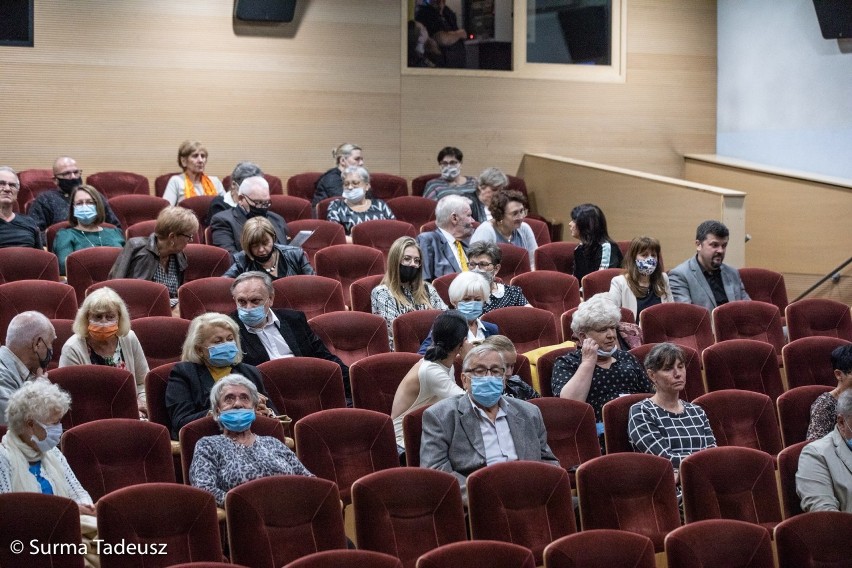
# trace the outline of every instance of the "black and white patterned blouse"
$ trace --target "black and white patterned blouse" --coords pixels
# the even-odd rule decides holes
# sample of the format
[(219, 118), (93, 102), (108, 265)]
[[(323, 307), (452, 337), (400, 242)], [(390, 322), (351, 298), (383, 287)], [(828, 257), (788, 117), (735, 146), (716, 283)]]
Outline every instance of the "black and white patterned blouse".
[(660, 407), (649, 398), (631, 406), (629, 415), (628, 432), (631, 443), (635, 451), (656, 455), (670, 460), (675, 469), (679, 469), (681, 461), (692, 453), (708, 448), (717, 446), (716, 441), (708, 420), (702, 408), (689, 402), (682, 401), (684, 409), (680, 414), (673, 413)]
[(327, 214), (327, 220), (343, 225), (347, 235), (351, 234), (351, 230), (356, 225), (368, 221), (374, 220), (395, 219), (395, 216), (386, 203), (380, 199), (372, 198), (370, 206), (366, 211), (356, 211), (349, 207), (343, 199), (336, 200), (330, 203)]
[(371, 301), (372, 313), (382, 316), (385, 320), (387, 326), (390, 349), (394, 351), (392, 324), (394, 320), (402, 314), (414, 311), (432, 309), (446, 310), (447, 307), (434, 287), (429, 283), (423, 282), (430, 300), (430, 304), (414, 304), (413, 294), (409, 286), (403, 285), (401, 289), (403, 295), (410, 303), (406, 305), (401, 304), (390, 292), (387, 286), (383, 284), (376, 286), (371, 293)]
[(492, 292), (488, 300), (483, 307), (483, 313), (487, 313), (496, 309), (509, 306), (524, 306), (529, 303), (520, 287), (509, 285), (497, 284), (497, 290)]
[(190, 484), (213, 494), (219, 507), (223, 507), (226, 493), (233, 488), (251, 480), (278, 475), (298, 475), (313, 476), (286, 445), (276, 438), (267, 436), (256, 436), (255, 441), (249, 446), (240, 445), (224, 435), (203, 437), (197, 444), (189, 472)]
[(175, 255), (170, 255), (166, 269), (163, 268), (162, 264), (158, 264), (154, 275), (152, 281), (165, 285), (169, 292), (171, 307), (174, 308), (178, 300), (177, 296), (179, 285), (179, 281), (177, 260)]
[(834, 429), (836, 422), (836, 416), (837, 400), (828, 392), (822, 394), (815, 400), (810, 409), (810, 420), (806, 436), (806, 441), (813, 441), (821, 438), (828, 434)]
[[(602, 408), (606, 402), (614, 399), (623, 394), (651, 392), (651, 385), (642, 366), (634, 356), (627, 351), (619, 350), (612, 356), (616, 359), (608, 369), (596, 365), (593, 374), (591, 384), (586, 401), (593, 407), (597, 422), (602, 423)], [(579, 367), (582, 355), (580, 349), (557, 358), (554, 367), (551, 381), (553, 396), (559, 396), (563, 388), (574, 375)]]

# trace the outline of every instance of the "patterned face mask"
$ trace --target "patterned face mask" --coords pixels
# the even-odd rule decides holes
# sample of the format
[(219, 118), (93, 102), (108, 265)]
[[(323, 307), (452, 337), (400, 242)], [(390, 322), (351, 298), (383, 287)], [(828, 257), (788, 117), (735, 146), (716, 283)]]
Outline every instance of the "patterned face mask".
[(648, 276), (654, 273), (657, 267), (657, 259), (654, 257), (649, 257), (644, 260), (637, 259), (635, 262), (638, 272), (643, 275)]

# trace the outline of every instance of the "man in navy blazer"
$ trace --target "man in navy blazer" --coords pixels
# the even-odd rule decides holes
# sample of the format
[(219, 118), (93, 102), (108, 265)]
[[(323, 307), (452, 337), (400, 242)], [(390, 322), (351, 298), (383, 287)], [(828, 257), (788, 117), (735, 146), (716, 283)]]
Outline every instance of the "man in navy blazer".
[(237, 311), (230, 314), (239, 327), (244, 363), (256, 366), (269, 360), (292, 356), (320, 358), (337, 363), (341, 368), (347, 402), (351, 402), (351, 393), (348, 367), (336, 356), (330, 352), (323, 342), (311, 329), (303, 312), (287, 309), (271, 309), (274, 298), (274, 290), (271, 279), (267, 274), (257, 271), (248, 271), (236, 277), (231, 287), (231, 291), (237, 306)]
[(461, 488), (464, 502), (467, 503), (466, 479), (470, 473), (494, 463), (521, 460), (546, 462), (558, 467), (559, 462), (547, 444), (547, 435), (540, 409), (522, 400), (502, 396), (505, 386), (505, 365), (502, 355), (492, 345), (484, 344), (472, 348), (464, 358), (462, 378), (465, 394), (439, 401), (424, 412), (421, 452), (421, 466), (448, 472), (456, 476)]
[(750, 300), (740, 277), (738, 270), (723, 263), (729, 239), (729, 229), (719, 221), (709, 220), (699, 224), (696, 233), (696, 255), (681, 264), (669, 272), (668, 276), (674, 300), (678, 302), (690, 303), (704, 307), (711, 311), (719, 305), (736, 300)]
[[(436, 206), (436, 229), (418, 235), (417, 240), (421, 249), (423, 280), (430, 281), (446, 274), (461, 272), (467, 261), (466, 255), (467, 241), (473, 230), (473, 220), (470, 202), (467, 198), (457, 195), (450, 195), (439, 200)], [(457, 242), (461, 244), (462, 252), (459, 254)]]

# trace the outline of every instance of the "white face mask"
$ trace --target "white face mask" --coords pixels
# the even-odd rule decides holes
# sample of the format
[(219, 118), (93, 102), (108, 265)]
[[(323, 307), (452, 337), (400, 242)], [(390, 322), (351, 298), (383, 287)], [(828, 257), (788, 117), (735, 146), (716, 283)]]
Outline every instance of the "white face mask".
[(362, 187), (356, 187), (350, 190), (344, 190), (342, 194), (345, 200), (355, 203), (360, 203), (364, 199), (365, 193), (365, 189)]
[(35, 443), (41, 453), (45, 453), (56, 447), (59, 443), (63, 430), (62, 423), (47, 425), (37, 422), (46, 432), (46, 437), (42, 440), (39, 439), (33, 434), (30, 439)]

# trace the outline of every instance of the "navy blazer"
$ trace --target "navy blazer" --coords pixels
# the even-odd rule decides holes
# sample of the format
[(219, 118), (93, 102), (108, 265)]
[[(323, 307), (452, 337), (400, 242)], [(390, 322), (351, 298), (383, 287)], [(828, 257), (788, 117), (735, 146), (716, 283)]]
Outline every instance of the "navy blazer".
[[(247, 213), (238, 205), (234, 207), (216, 214), (212, 218), (210, 224), (212, 244), (230, 252), (233, 258), (235, 254), (242, 251), (240, 240), (243, 228), (248, 219)], [(269, 210), (266, 217), (274, 227), (278, 244), (288, 244), (288, 232), (285, 220), (279, 215)]]
[[(461, 268), (451, 247), (440, 230), (436, 228), (435, 230), (421, 233), (417, 236), (417, 241), (421, 249), (422, 260), (423, 280), (430, 282), (438, 277), (448, 274), (461, 272)], [(462, 241), (463, 250), (467, 253), (467, 243)]]
[[(210, 410), (210, 393), (215, 381), (206, 365), (189, 362), (179, 362), (172, 368), (166, 388), (165, 401), (170, 420), (171, 438), (177, 441), (180, 428), (192, 421), (206, 416)], [(244, 362), (234, 366), (232, 372), (243, 376), (255, 384), (260, 394), (267, 396), (260, 373), (255, 367)], [(267, 406), (274, 409), (269, 400)]]
[[(313, 357), (331, 361), (339, 365), (342, 371), (346, 400), (351, 401), (351, 392), (348, 367), (337, 356), (330, 352), (323, 342), (311, 329), (303, 312), (287, 309), (272, 309), (279, 321), (278, 329), (281, 335), (296, 357)], [(239, 325), (241, 346), (243, 350), (243, 361), (251, 365), (259, 365), (270, 360), (269, 355), (256, 333), (250, 333), (235, 311), (229, 315)]]

